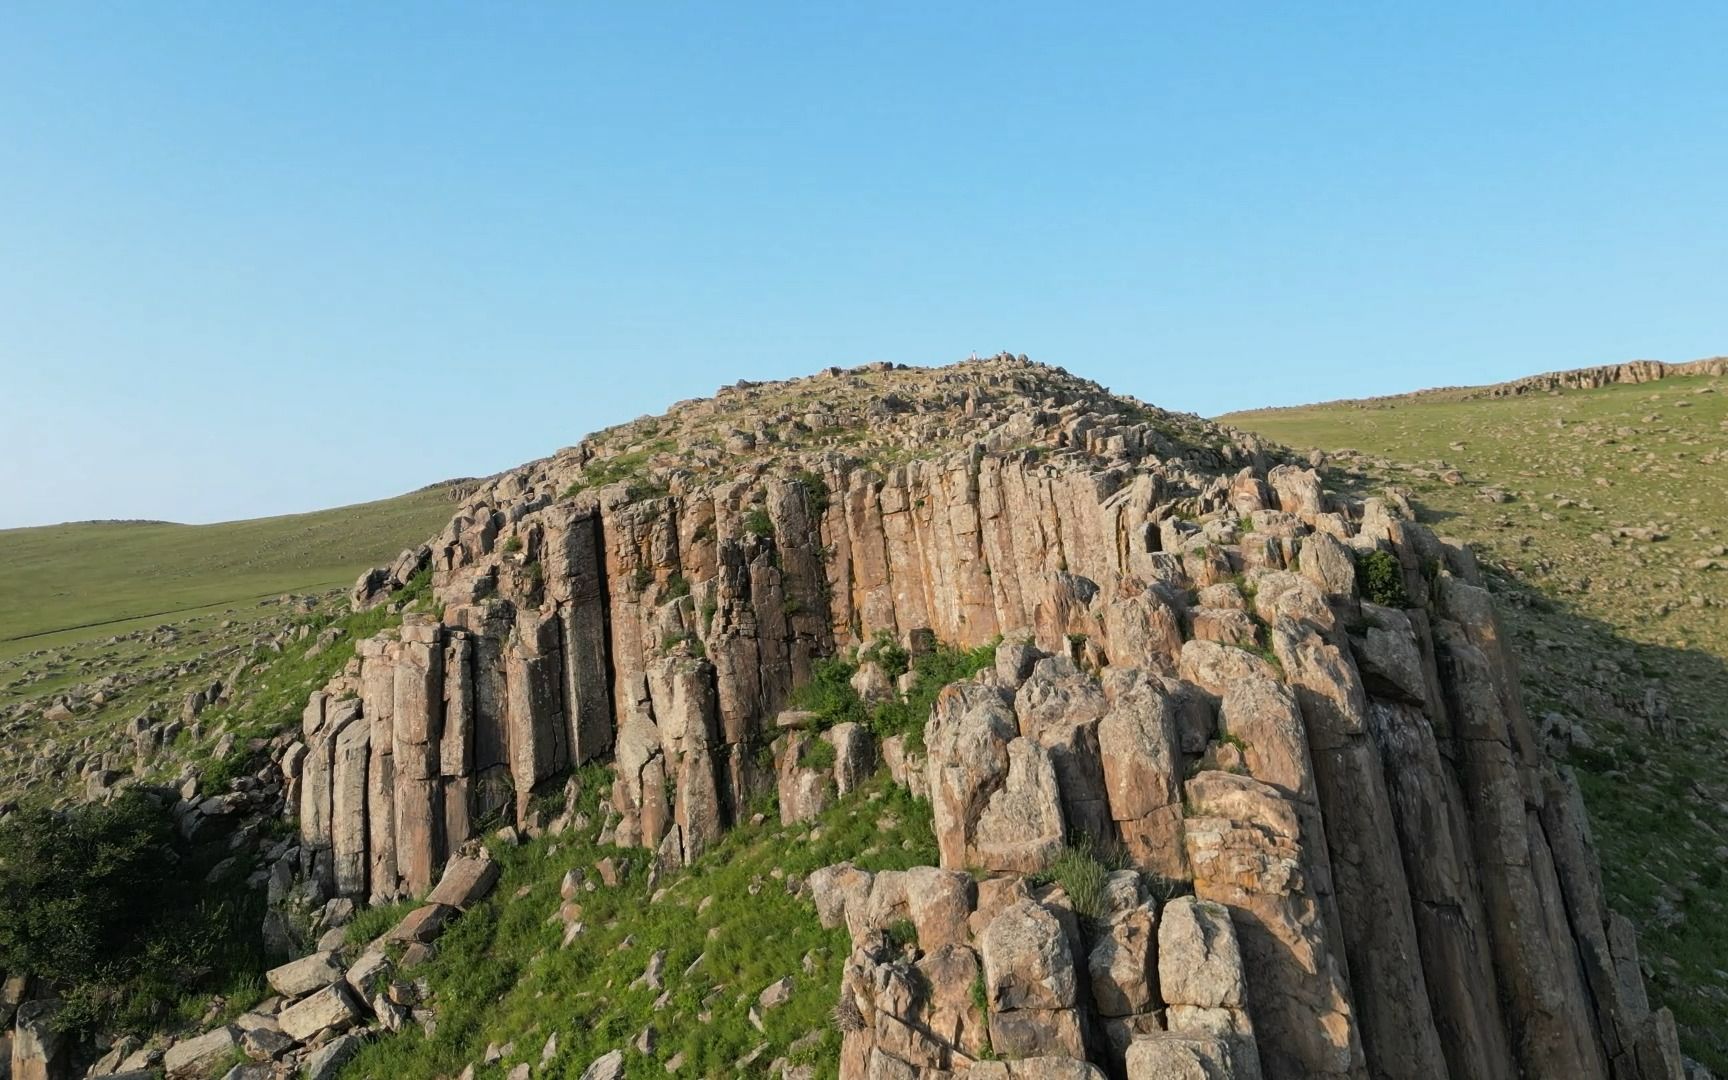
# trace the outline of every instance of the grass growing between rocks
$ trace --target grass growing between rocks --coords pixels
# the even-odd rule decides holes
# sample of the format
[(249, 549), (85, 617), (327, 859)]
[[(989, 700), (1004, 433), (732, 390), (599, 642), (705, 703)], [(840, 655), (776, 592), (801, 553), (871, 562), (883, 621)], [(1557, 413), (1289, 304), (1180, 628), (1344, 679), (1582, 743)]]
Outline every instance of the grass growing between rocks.
[(825, 729), (847, 721), (865, 725), (880, 739), (904, 734), (909, 749), (921, 753), (925, 725), (941, 689), (993, 665), (998, 641), (967, 650), (939, 643), (930, 653), (911, 659), (890, 640), (871, 647), (865, 659), (876, 659), (894, 677), (910, 669), (917, 678), (907, 694), (871, 706), (866, 704), (849, 682), (858, 670), (858, 665), (838, 657), (819, 660), (813, 667), (811, 681), (793, 692), (792, 706), (816, 713), (818, 728)]
[[(630, 1077), (666, 1077), (665, 1063), (682, 1052), (681, 1077), (734, 1074), (739, 1061), (764, 1046), (753, 1070), (762, 1073), (775, 1057), (817, 1065), (818, 1075), (834, 1076), (841, 1034), (829, 1023), (850, 941), (844, 929), (823, 930), (809, 900), (790, 891), (789, 882), (844, 858), (870, 869), (900, 869), (936, 861), (928, 806), (880, 776), (811, 823), (781, 827), (771, 805), (762, 824), (740, 824), (691, 868), (667, 874), (653, 890), (648, 884), (650, 852), (597, 845), (589, 837), (596, 827), (497, 851), (504, 873), (491, 899), (466, 914), (440, 941), (438, 957), (418, 973), (428, 978), (438, 1018), (434, 1035), (414, 1029), (369, 1043), (343, 1076), (391, 1080), (405, 1076), (455, 1075), (472, 1062), (481, 1077), (502, 1076), (518, 1062), (533, 1063), (536, 1076), (577, 1078), (594, 1058), (622, 1048)], [(577, 894), (584, 930), (561, 948), (560, 883), (570, 869), (580, 870), (596, 887)], [(761, 1031), (748, 1018), (762, 990), (786, 975), (794, 980), (789, 1002), (761, 1013)], [(664, 949), (664, 991), (637, 983), (656, 951)], [(616, 888), (600, 883), (594, 864), (609, 855), (625, 870)], [(582, 800), (596, 821), (603, 784), (587, 784)], [(481, 1065), (488, 1045), (512, 1047), (496, 1064)], [(541, 1054), (554, 1034), (557, 1047), (544, 1069)], [(651, 1050), (637, 1049), (646, 1029), (655, 1032)]]
[(1232, 415), (1224, 421), (1286, 444), (1329, 452), (1328, 486), (1372, 494), (1391, 484), (1404, 489), (1437, 532), (1467, 540), (1477, 552), (1519, 662), (1527, 709), (1538, 726), (1552, 713), (1582, 733), (1569, 754), (1591, 819), (1609, 903), (1637, 924), (1652, 1001), (1674, 1009), (1685, 1051), (1720, 1074), (1728, 1071), (1728, 896), (1721, 887), (1728, 848), (1728, 378), (1683, 377), (1647, 384), (1496, 399), (1472, 399), (1459, 390)]

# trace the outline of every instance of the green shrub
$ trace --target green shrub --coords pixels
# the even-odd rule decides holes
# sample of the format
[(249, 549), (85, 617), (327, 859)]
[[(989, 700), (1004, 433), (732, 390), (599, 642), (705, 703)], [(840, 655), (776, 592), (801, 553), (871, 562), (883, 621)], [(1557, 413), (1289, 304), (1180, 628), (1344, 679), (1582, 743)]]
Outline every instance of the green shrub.
[[(69, 1029), (114, 1024), (129, 1030), (147, 1029), (166, 1016), (187, 993), (211, 988), (241, 972), (256, 972), (264, 962), (257, 929), (262, 913), (255, 898), (227, 883), (207, 884), (208, 864), (227, 850), (210, 855), (194, 850), (180, 838), (168, 808), (147, 794), (130, 790), (108, 804), (85, 804), (63, 814), (41, 809), (23, 809), (0, 822), (0, 964), (0, 969), (28, 973), (56, 988), (67, 1004), (57, 1023)], [(224, 877), (224, 883), (245, 878), (242, 867)]]
[(901, 734), (906, 736), (908, 750), (922, 753), (924, 728), (937, 697), (946, 685), (966, 678), (994, 664), (997, 641), (969, 650), (942, 645), (913, 661), (914, 684), (905, 697), (880, 704), (871, 713), (868, 724), (879, 739)]
[(880, 631), (874, 641), (861, 655), (864, 660), (877, 663), (891, 679), (897, 679), (908, 671), (910, 666), (910, 655), (888, 631)]
[(823, 475), (812, 470), (805, 469), (798, 472), (795, 477), (805, 490), (807, 511), (813, 517), (821, 517), (829, 507), (831, 499), (831, 493)]
[(825, 658), (813, 662), (811, 680), (796, 689), (792, 696), (793, 707), (816, 713), (818, 728), (825, 729), (844, 722), (866, 722), (868, 718), (863, 701), (849, 683), (857, 669), (855, 665), (838, 658)]
[(760, 537), (770, 537), (774, 535), (774, 527), (771, 517), (763, 507), (754, 507), (745, 514), (743, 526), (747, 532)]
[(817, 735), (807, 739), (800, 745), (799, 758), (800, 766), (808, 769), (821, 770), (831, 769), (834, 765), (837, 757), (835, 748), (830, 741)]
[(969, 650), (943, 645), (912, 663), (911, 670), (917, 675), (908, 694), (867, 707), (850, 682), (858, 666), (839, 658), (824, 658), (813, 663), (811, 680), (793, 691), (791, 706), (816, 713), (818, 730), (846, 722), (864, 723), (879, 738), (906, 735), (908, 748), (917, 753), (923, 749), (923, 730), (939, 692), (945, 687), (994, 664), (996, 642)]
[(1405, 588), (1402, 567), (1395, 555), (1382, 549), (1359, 554), (1356, 561), (1363, 597), (1376, 604), (1394, 608), (1404, 608), (1409, 606), (1409, 601)]

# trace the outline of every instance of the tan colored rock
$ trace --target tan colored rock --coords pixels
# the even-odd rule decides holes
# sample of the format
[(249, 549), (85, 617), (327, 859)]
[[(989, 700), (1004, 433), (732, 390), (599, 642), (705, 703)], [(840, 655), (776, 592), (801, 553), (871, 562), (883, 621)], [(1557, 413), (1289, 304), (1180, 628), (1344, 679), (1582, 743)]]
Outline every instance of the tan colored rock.
[(437, 886), (427, 897), (427, 904), (441, 905), (464, 910), (483, 899), (492, 891), (500, 874), (500, 865), (488, 856), (460, 856), (449, 861)]
[(947, 687), (939, 695), (924, 735), (927, 746), (926, 770), (941, 864), (945, 869), (964, 870), (975, 864), (969, 862), (975, 825), (990, 797), (1004, 784), (1008, 770), (1008, 744), (1018, 736), (1018, 725), (1009, 700), (997, 687), (975, 682), (962, 682)]
[(1249, 1011), (1255, 1020), (1265, 1075), (1273, 1080), (1331, 1076), (1365, 1077), (1366, 1069), (1346, 981), (1338, 966), (1315, 895), (1304, 878), (1299, 819), (1294, 807), (1273, 788), (1247, 777), (1205, 771), (1186, 784), (1187, 797), (1196, 815), (1187, 819), (1185, 837), (1197, 896), (1229, 908), (1247, 973)]
[(287, 998), (299, 998), (342, 979), (344, 972), (335, 953), (326, 951), (314, 953), (270, 970), (266, 973), (266, 980), (274, 991)]
[(1067, 835), (1056, 772), (1049, 751), (1031, 739), (1016, 738), (1007, 747), (1008, 767), (1001, 786), (990, 796), (971, 831), (968, 864), (984, 870), (1035, 873), (1048, 867), (1060, 852)]
[(1109, 812), (1116, 833), (1136, 865), (1170, 879), (1186, 879), (1187, 867), (1183, 843), (1180, 779), (1183, 768), (1174, 706), (1163, 682), (1137, 670), (1111, 668), (1106, 681), (1108, 704), (1097, 730)]
[(998, 913), (980, 939), (988, 999), (993, 1010), (1041, 1009), (1066, 1009), (1074, 1006), (1076, 991), (1076, 975), (1066, 933), (1057, 917), (1038, 903), (1029, 899), (1016, 902)]
[(56, 1080), (62, 1073), (67, 1049), (64, 1036), (53, 1025), (60, 1006), (56, 1001), (39, 999), (20, 1004), (17, 1010), (15, 1031), (11, 1033), (9, 1063), (11, 1080)]
[(1449, 696), (1448, 706), (1460, 740), (1460, 785), (1482, 888), (1483, 905), (1514, 1052), (1526, 1076), (1595, 1078), (1607, 1073), (1584, 1003), (1587, 999), (1568, 935), (1561, 940), (1555, 931), (1567, 926), (1550, 857), (1536, 817), (1526, 809), (1524, 771), (1517, 760), (1493, 665), (1460, 626), (1442, 621), (1436, 629)]
[(1136, 1038), (1129, 1047), (1126, 1056), (1128, 1080), (1233, 1080), (1238, 1074), (1228, 1041), (1215, 1036), (1170, 1032)]
[(1072, 832), (1104, 839), (1110, 834), (1110, 820), (1096, 730), (1108, 704), (1098, 680), (1079, 670), (1068, 656), (1058, 656), (1040, 660), (1015, 697), (1015, 712), (1020, 734), (1044, 746), (1055, 770), (1064, 819)]
[(874, 772), (876, 765), (873, 740), (868, 730), (859, 724), (849, 722), (836, 725), (821, 735), (835, 750), (835, 763), (833, 772), (837, 795), (844, 797), (864, 784)]
[(414, 942), (427, 943), (436, 939), (442, 932), (445, 925), (455, 912), (453, 908), (438, 903), (429, 903), (412, 911), (387, 933), (385, 940), (389, 942), (410, 943)]
[(857, 912), (857, 918), (861, 921), (875, 876), (870, 872), (860, 869), (848, 861), (817, 869), (808, 876), (807, 883), (821, 924), (826, 928), (832, 929), (846, 924), (855, 938), (862, 937), (865, 930), (861, 922), (854, 924), (852, 912)]
[(1341, 600), (1347, 603), (1354, 601), (1357, 590), (1355, 559), (1352, 551), (1336, 538), (1324, 532), (1314, 532), (1304, 538), (1299, 553), (1299, 571), (1317, 585), (1330, 599)]
[(1094, 1065), (1087, 1062), (1063, 1057), (1035, 1057), (1006, 1062), (998, 1061), (980, 1061), (965, 1072), (969, 1080), (1104, 1080), (1105, 1074)]
[(1242, 959), (1229, 911), (1221, 905), (1189, 897), (1178, 897), (1165, 905), (1158, 927), (1157, 957), (1160, 992), (1167, 1003), (1209, 1007), (1245, 1007), (1246, 993)]
[(171, 1080), (215, 1077), (220, 1068), (227, 1066), (239, 1046), (239, 1031), (232, 1026), (224, 1025), (198, 1036), (178, 1041), (167, 1048), (162, 1059), (162, 1067)]
[(397, 655), (393, 704), (394, 739), (392, 752), (395, 788), (397, 867), (403, 890), (410, 895), (423, 895), (430, 889), (444, 857), (442, 793), (439, 764), (439, 740), (443, 714), (442, 671), (443, 650), (436, 643), (437, 627), (405, 624), (403, 633), (423, 640), (403, 640)]
[(1302, 469), (1287, 465), (1280, 465), (1269, 472), (1267, 479), (1278, 509), (1296, 516), (1311, 524), (1319, 515), (1325, 512), (1325, 496), (1320, 484), (1318, 475), (1313, 469)]
[(348, 710), (349, 718), (336, 723), (332, 763), (332, 827), (331, 840), (335, 891), (340, 895), (358, 898), (367, 896), (370, 865), (368, 854), (368, 772), (372, 756), (370, 748), (371, 727), (355, 708)]
[(1092, 1003), (1099, 1016), (1115, 1018), (1151, 1011), (1156, 1001), (1156, 920), (1153, 906), (1148, 902), (1112, 916), (1096, 935), (1087, 959)]
[(968, 920), (975, 907), (977, 886), (970, 874), (925, 866), (911, 868), (904, 872), (906, 903), (909, 917), (917, 929), (920, 950), (931, 954), (945, 946), (966, 944), (968, 937)]
[(1517, 1072), (1498, 998), (1479, 991), (1495, 981), (1489, 934), (1470, 847), (1467, 812), (1452, 770), (1442, 758), (1428, 719), (1413, 706), (1374, 701), (1369, 710), (1370, 728), (1381, 755), (1400, 846), (1410, 886), (1415, 927), (1441, 1047), (1452, 1075), (1511, 1080)]
[(309, 1042), (327, 1032), (341, 1032), (359, 1020), (361, 1014), (344, 983), (335, 983), (284, 1009), (278, 1020), (283, 1033), (299, 1042)]

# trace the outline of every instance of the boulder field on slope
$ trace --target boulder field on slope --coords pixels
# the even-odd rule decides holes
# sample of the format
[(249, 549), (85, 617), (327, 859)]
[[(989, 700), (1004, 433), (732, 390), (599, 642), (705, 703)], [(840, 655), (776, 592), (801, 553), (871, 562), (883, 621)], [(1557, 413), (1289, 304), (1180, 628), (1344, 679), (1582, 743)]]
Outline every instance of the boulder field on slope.
[[(1654, 1078), (1681, 1075), (1671, 1022), (1643, 1004), (1634, 944), (1602, 902), (1586, 824), (1566, 772), (1546, 760), (1519, 699), (1516, 670), (1469, 552), (1413, 522), (1403, 506), (1328, 494), (1314, 473), (1235, 433), (1140, 405), (1056, 370), (1002, 357), (924, 372), (876, 366), (781, 384), (743, 385), (607, 433), (481, 487), (424, 553), (443, 612), (362, 643), (354, 663), (310, 700), (283, 775), (299, 818), (304, 892), (373, 902), (424, 895), (451, 854), (487, 822), (543, 827), (534, 798), (576, 765), (605, 759), (614, 773), (607, 837), (677, 867), (697, 857), (760, 793), (779, 791), (783, 814), (806, 814), (876, 757), (932, 803), (942, 866), (867, 890), (838, 906), (855, 946), (839, 1014), (848, 1026), (843, 1076), (1005, 1076), (1390, 1077)], [(816, 661), (885, 636), (907, 643), (1004, 644), (995, 669), (944, 691), (922, 737), (869, 746), (865, 733), (776, 724)], [(1122, 852), (1126, 869), (1083, 914), (1046, 873), (1077, 844)], [(362, 605), (388, 595), (395, 567), (356, 588)], [(915, 950), (880, 935), (902, 918), (918, 925)], [(805, 754), (816, 737), (835, 753)]]

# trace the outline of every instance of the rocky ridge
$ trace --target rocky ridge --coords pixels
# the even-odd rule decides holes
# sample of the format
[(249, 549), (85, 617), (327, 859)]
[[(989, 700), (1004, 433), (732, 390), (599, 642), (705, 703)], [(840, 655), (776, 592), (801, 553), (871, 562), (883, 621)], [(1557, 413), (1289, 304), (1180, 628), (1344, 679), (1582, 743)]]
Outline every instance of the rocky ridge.
[[(1132, 865), (1230, 910), (1247, 958), (1237, 1013), (1177, 1025), (1221, 1039), (1212, 1067), (1247, 1075), (1656, 1076), (1676, 1059), (1670, 1023), (1638, 1013), (1624, 926), (1602, 909), (1581, 808), (1563, 773), (1547, 762), (1522, 710), (1513, 668), (1468, 555), (1372, 499), (1354, 506), (1329, 498), (1312, 472), (1273, 463), (1253, 441), (1177, 442), (1195, 432), (1049, 369), (1005, 358), (934, 372), (836, 372), (780, 387), (744, 387), (626, 429), (627, 443), (591, 443), (507, 477), (472, 501), (428, 551), (445, 616), (363, 651), (359, 669), (308, 708), (302, 820), (308, 873), (338, 893), (379, 898), (425, 890), (447, 844), (487, 813), (524, 815), (533, 788), (573, 764), (613, 756), (615, 838), (689, 861), (764, 783), (757, 749), (816, 657), (876, 638), (924, 632), (967, 646), (1006, 634), (1050, 658), (946, 692), (929, 724), (923, 783), (934, 805), (944, 870), (1020, 876), (1045, 871), (1075, 837), (1122, 844)], [(1009, 1056), (1101, 1057), (1126, 1068), (1128, 1045), (1158, 1029), (1156, 998), (1136, 991), (1104, 993), (1120, 1016), (1088, 1012), (1060, 968), (1062, 920), (1026, 892), (999, 936), (1032, 946), (1031, 972), (991, 972), (998, 911), (974, 941), (988, 975), (990, 1032)], [(848, 1037), (849, 1074), (951, 1068), (970, 1059), (966, 1037), (927, 1040), (916, 1054), (868, 1026)], [(803, 813), (800, 742), (794, 718), (774, 745), (783, 815)], [(1400, 606), (1362, 603), (1356, 559), (1380, 551), (1395, 558)], [(897, 1002), (848, 984), (847, 1004), (861, 1015), (917, 1026), (918, 994)], [(1155, 911), (1126, 884), (1109, 918), (1144, 917), (1137, 947), (1147, 953)], [(395, 777), (390, 817), (352, 812), (383, 775)], [(808, 447), (823, 432), (856, 433), (863, 454)], [(866, 435), (840, 407), (850, 389), (867, 392)], [(859, 973), (881, 975), (880, 942), (859, 940)], [(1164, 1009), (1219, 1009), (1220, 1003), (1163, 999)], [(947, 932), (919, 946), (959, 947), (965, 936)], [(892, 464), (893, 450), (914, 445), (922, 456)], [(695, 458), (657, 467), (680, 446)]]
[[(1470, 556), (1378, 499), (1342, 499), (1250, 437), (1113, 396), (1065, 373), (1007, 356), (928, 371), (877, 366), (725, 392), (613, 430), (481, 487), (437, 539), (356, 583), (355, 604), (379, 603), (426, 565), (442, 610), (360, 643), (355, 661), (312, 698), (280, 765), (301, 842), (275, 864), (299, 902), (323, 906), (425, 896), (469, 838), (503, 824), (532, 833), (550, 824), (541, 799), (576, 764), (612, 762), (607, 842), (650, 849), (668, 871), (697, 858), (760, 791), (777, 790), (783, 819), (811, 816), (880, 760), (932, 804), (941, 866), (871, 875), (835, 866), (809, 884), (822, 919), (850, 927), (855, 944), (838, 1009), (844, 1076), (1325, 1076), (1651, 1077), (1681, 1075), (1671, 1019), (1645, 1006), (1630, 926), (1604, 908), (1584, 818), (1566, 771), (1548, 761), (1524, 714), (1513, 664)], [(967, 647), (1002, 640), (995, 669), (945, 690), (922, 733), (887, 739), (786, 707), (822, 657), (896, 640), (914, 654), (939, 640)], [(1122, 868), (1086, 897), (1053, 883), (1051, 873), (1075, 849), (1121, 851)], [(893, 675), (863, 652), (859, 693), (894, 695)]]

